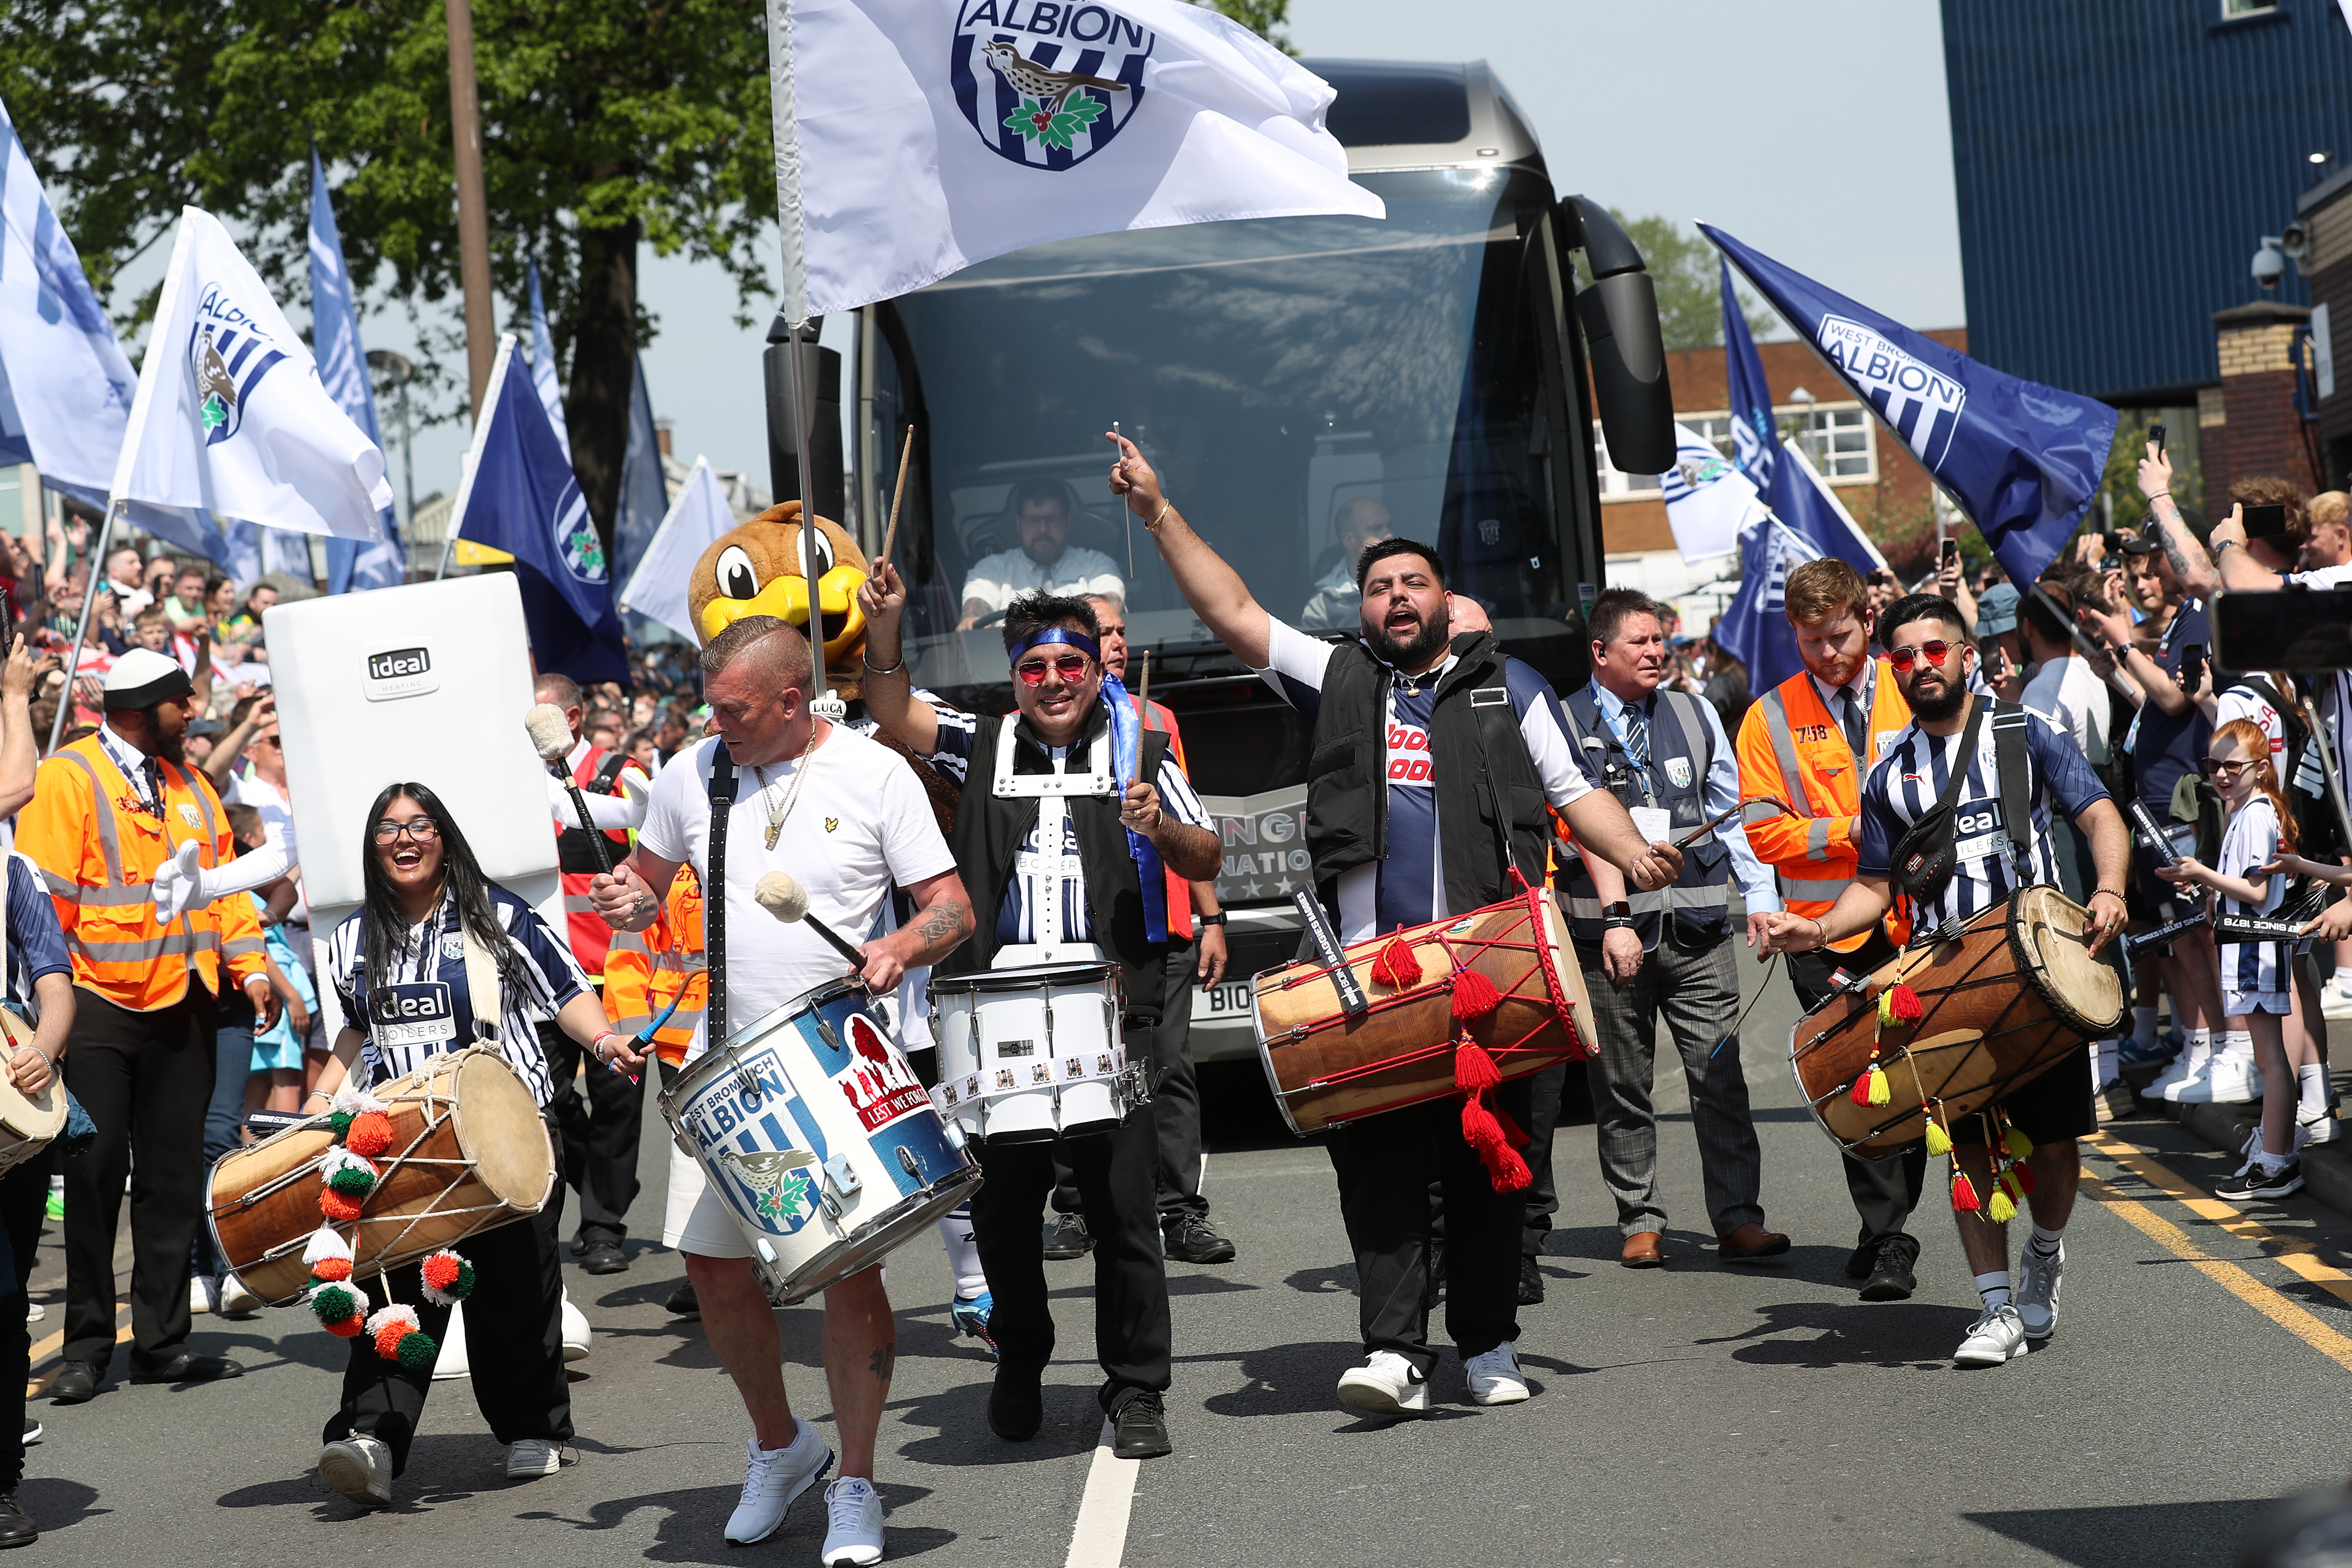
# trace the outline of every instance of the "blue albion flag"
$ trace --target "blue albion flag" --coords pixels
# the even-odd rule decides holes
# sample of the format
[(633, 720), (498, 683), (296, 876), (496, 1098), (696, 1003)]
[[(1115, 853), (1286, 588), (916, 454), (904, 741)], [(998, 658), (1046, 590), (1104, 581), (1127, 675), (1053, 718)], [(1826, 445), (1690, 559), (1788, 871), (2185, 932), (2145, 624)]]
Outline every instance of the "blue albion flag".
[[(311, 151), (311, 195), (308, 246), (311, 290), (313, 349), (322, 386), (372, 442), (383, 443), (359, 328), (356, 297), (343, 253), (322, 166), (314, 146)], [(406, 579), (395, 511), (389, 505), (379, 511), (380, 536), (370, 542), (331, 537), (325, 546), (329, 593), (397, 585)], [(302, 576), (310, 579), (305, 543)]]
[(451, 534), (512, 554), (537, 666), (585, 682), (629, 679), (625, 645), (603, 547), (569, 460), (530, 382), (530, 368), (511, 333), (503, 336), (452, 515)]
[(2011, 581), (2030, 584), (2060, 553), (2097, 493), (2119, 416), (2116, 409), (2092, 399), (1999, 373), (1789, 269), (1711, 226), (1699, 226), (1901, 438), (1983, 534)]
[(1744, 541), (1740, 586), (1718, 620), (1715, 639), (1747, 668), (1749, 690), (1761, 693), (1802, 670), (1794, 631), (1785, 612), (1785, 582), (1788, 571), (1805, 561), (1818, 558), (1824, 552), (1782, 523), (1769, 520), (1758, 523)]
[(527, 261), (529, 310), (533, 337), (530, 369), (531, 383), (557, 437), (568, 454), (570, 446), (552, 339), (535, 259)]
[(1794, 444), (1783, 443), (1771, 466), (1771, 479), (1765, 499), (1776, 519), (1812, 547), (1814, 555), (1836, 556), (1864, 574), (1887, 564), (1883, 555), (1836, 500), (1829, 488)]
[(1720, 284), (1734, 463), (1761, 491), (1769, 488), (1773, 475), (1778, 441), (1769, 387), (1744, 313), (1740, 309), (1728, 261), (1723, 260)]
[[(614, 531), (615, 581), (630, 584), (669, 510), (669, 500), (641, 353), (635, 357), (628, 430)], [(673, 635), (664, 622), (625, 609), (625, 622), (635, 645), (670, 640)]]

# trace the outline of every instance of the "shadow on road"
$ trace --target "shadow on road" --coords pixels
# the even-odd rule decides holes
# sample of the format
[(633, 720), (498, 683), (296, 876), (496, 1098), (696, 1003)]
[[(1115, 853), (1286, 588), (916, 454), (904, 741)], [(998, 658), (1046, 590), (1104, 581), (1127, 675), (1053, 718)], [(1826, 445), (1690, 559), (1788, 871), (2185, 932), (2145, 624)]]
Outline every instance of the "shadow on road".
[[(1693, 1340), (1696, 1345), (1738, 1344), (1731, 1358), (1752, 1365), (1824, 1370), (1869, 1365), (1895, 1368), (1945, 1366), (1977, 1312), (1965, 1308), (1916, 1301), (1867, 1305), (1801, 1300), (1756, 1308), (1762, 1321), (1737, 1334)], [(1768, 1336), (1809, 1333), (1811, 1338), (1772, 1338)]]
[(2075, 1568), (2137, 1568), (2158, 1562), (2177, 1568), (2231, 1563), (2237, 1543), (2257, 1520), (2280, 1504), (2275, 1498), (2201, 1502), (1962, 1513), (1959, 1517), (1995, 1533), (2037, 1550)]

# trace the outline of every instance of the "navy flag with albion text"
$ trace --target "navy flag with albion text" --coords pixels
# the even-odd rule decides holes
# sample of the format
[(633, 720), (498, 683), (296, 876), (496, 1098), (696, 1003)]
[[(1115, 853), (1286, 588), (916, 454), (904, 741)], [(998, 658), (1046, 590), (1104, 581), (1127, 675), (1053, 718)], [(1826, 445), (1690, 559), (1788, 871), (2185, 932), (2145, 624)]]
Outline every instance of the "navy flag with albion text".
[(1977, 525), (2011, 581), (2030, 584), (2061, 552), (2097, 492), (2118, 420), (2117, 410), (2098, 401), (2000, 373), (1873, 311), (1755, 251), (1717, 228), (1698, 226), (1905, 443), (1942, 488)]

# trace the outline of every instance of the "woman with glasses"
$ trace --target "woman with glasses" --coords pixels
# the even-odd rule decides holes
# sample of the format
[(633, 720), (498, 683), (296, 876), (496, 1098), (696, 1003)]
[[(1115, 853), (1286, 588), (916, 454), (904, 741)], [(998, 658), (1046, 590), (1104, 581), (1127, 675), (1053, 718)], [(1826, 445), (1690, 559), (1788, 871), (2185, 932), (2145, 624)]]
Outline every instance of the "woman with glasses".
[[(609, 1032), (603, 1009), (565, 944), (521, 899), (486, 879), (463, 833), (429, 786), (407, 781), (388, 785), (373, 803), (363, 856), (364, 905), (339, 924), (328, 943), (327, 972), (347, 1021), (310, 1104), (316, 1110), (356, 1070), (375, 1085), (415, 1072), (429, 1057), (481, 1043), (498, 1049), (535, 1096), (545, 1126), (554, 1086), (534, 1023), (551, 1017), (610, 1070), (635, 1071), (642, 1060), (625, 1038)], [(461, 1251), (477, 1273), (467, 1324), (474, 1394), (497, 1438), (509, 1447), (506, 1473), (520, 1479), (555, 1473), (572, 1430), (563, 1363), (558, 1235), (562, 1204), (561, 1139), (551, 1139), (558, 1171), (549, 1207), (467, 1238)], [(363, 1337), (352, 1340), (339, 1411), (327, 1426), (317, 1471), (329, 1485), (362, 1507), (385, 1507), (414, 1438), (433, 1371), (382, 1359)], [(446, 1332), (449, 1310), (424, 1297), (419, 1266), (413, 1263), (384, 1277), (393, 1300), (415, 1304), (424, 1332), (439, 1342)], [(465, 956), (469, 942), (488, 951), (497, 972), (496, 1016), (469, 986)]]

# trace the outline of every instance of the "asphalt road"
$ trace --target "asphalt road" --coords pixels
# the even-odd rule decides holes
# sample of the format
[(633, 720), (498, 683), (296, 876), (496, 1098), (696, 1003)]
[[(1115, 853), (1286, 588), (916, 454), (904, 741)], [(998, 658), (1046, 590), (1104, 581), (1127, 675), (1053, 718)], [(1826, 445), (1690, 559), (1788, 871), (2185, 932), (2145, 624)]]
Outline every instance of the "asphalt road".
[[(1624, 1271), (1588, 1126), (1563, 1129), (1557, 1153), (1565, 1208), (1544, 1263), (1549, 1299), (1523, 1314), (1519, 1347), (1538, 1397), (1499, 1411), (1469, 1406), (1449, 1354), (1424, 1422), (1368, 1422), (1337, 1405), (1333, 1382), (1357, 1357), (1350, 1269), (1324, 1155), (1272, 1127), (1252, 1079), (1222, 1073), (1206, 1189), (1242, 1256), (1223, 1268), (1171, 1267), (1177, 1342), (1172, 1457), (1127, 1468), (1097, 1460), (1088, 1263), (1052, 1264), (1064, 1354), (1048, 1375), (1046, 1427), (1030, 1445), (1004, 1446), (984, 1427), (988, 1363), (948, 1329), (943, 1255), (928, 1238), (896, 1254), (888, 1280), (900, 1316), (899, 1362), (880, 1451), (892, 1559), (967, 1565), (1538, 1564), (2225, 1563), (2245, 1526), (2280, 1496), (2344, 1480), (2352, 1460), (2352, 1224), (2303, 1197), (2221, 1226), (2221, 1205), (2182, 1201), (2227, 1168), (2172, 1123), (2126, 1121), (2131, 1168), (2097, 1151), (2072, 1226), (2061, 1328), (2046, 1349), (1999, 1369), (1960, 1373), (1948, 1360), (1976, 1308), (1954, 1233), (1931, 1183), (1919, 1296), (1904, 1304), (1862, 1305), (1840, 1268), (1854, 1228), (1831, 1147), (1799, 1109), (1782, 1049), (1793, 1010), (1775, 973), (1742, 1041), (1762, 1137), (1768, 1221), (1797, 1240), (1785, 1268), (1733, 1269), (1715, 1263), (1677, 1074), (1661, 1088), (1669, 1268)], [(439, 1384), (394, 1510), (361, 1514), (310, 1474), (343, 1349), (297, 1310), (200, 1322), (192, 1346), (244, 1359), (242, 1380), (189, 1390), (112, 1385), (87, 1406), (32, 1405), (50, 1433), (31, 1453), (22, 1500), (44, 1527), (40, 1558), (93, 1564), (482, 1563), (814, 1563), (824, 1523), (812, 1499), (770, 1543), (730, 1550), (719, 1534), (740, 1482), (746, 1422), (698, 1330), (659, 1305), (682, 1274), (676, 1256), (634, 1240), (629, 1272), (598, 1279), (566, 1271), (598, 1334), (572, 1384), (579, 1462), (550, 1479), (513, 1484), (464, 1384)], [(826, 1422), (814, 1307), (781, 1312), (790, 1389)], [(641, 1235), (658, 1231), (662, 1142), (648, 1101), (647, 1187), (633, 1217)], [(36, 1283), (51, 1333), (61, 1317), (54, 1228)]]

